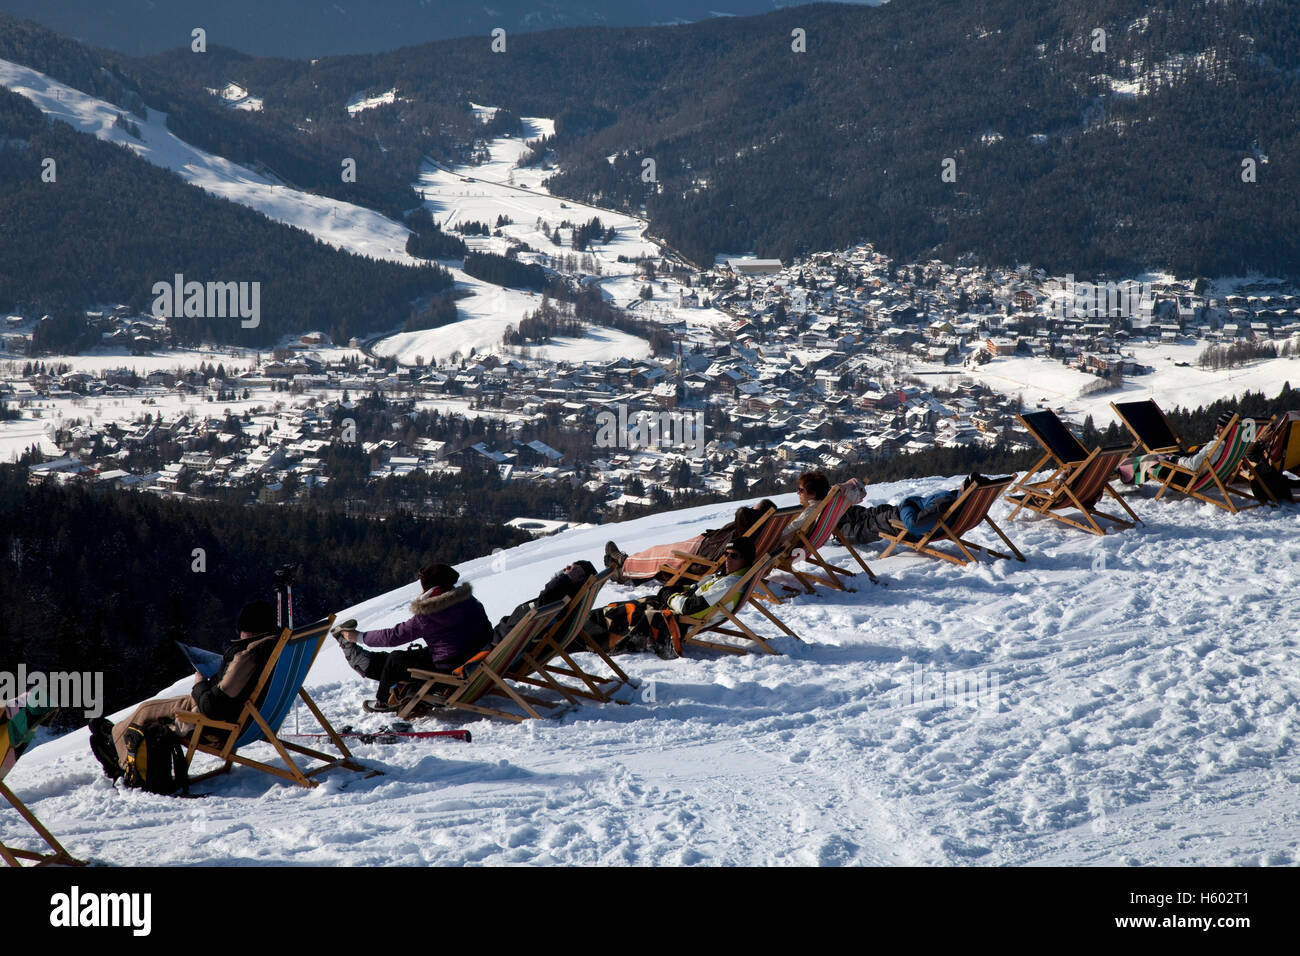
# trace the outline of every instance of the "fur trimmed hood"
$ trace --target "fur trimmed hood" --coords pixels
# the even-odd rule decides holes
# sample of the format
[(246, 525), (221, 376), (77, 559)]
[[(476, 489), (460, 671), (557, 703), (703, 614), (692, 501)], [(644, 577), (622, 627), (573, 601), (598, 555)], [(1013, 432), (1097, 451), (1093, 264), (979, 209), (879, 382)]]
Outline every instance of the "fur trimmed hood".
[(451, 590), (435, 595), (431, 595), (427, 592), (411, 602), (409, 608), (412, 615), (427, 615), (446, 610), (472, 597), (472, 586), (468, 583), (463, 583)]

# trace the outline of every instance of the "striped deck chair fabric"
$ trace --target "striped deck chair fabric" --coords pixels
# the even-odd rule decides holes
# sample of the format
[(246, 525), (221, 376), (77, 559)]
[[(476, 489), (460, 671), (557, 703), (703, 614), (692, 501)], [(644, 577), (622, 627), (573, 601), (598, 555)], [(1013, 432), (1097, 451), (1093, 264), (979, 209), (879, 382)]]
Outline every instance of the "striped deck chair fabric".
[(1241, 498), (1255, 497), (1248, 490), (1230, 490), (1230, 486), (1239, 481), (1239, 476), (1246, 454), (1255, 441), (1256, 424), (1253, 418), (1242, 419), (1235, 415), (1215, 441), (1216, 445), (1196, 473), (1172, 461), (1155, 466), (1151, 473), (1162, 484), (1155, 496), (1157, 500), (1170, 490), (1201, 500), (1233, 513), (1257, 506), (1260, 502), (1239, 506), (1233, 499), (1234, 495)]
[(744, 648), (705, 639), (702, 635), (717, 633), (748, 640), (766, 653), (774, 655), (778, 654), (771, 644), (741, 621), (738, 615), (746, 606), (756, 609), (788, 636), (801, 640), (787, 625), (754, 597), (759, 584), (767, 575), (782, 552), (778, 549), (760, 557), (731, 589), (699, 618), (677, 616), (676, 620), (681, 636), (682, 645), (693, 645), (733, 654), (745, 654)]
[[(883, 534), (882, 537), (891, 542), (880, 557), (887, 557), (897, 546), (902, 545), (919, 552), (958, 564), (965, 564), (976, 560), (971, 550), (982, 550), (995, 557), (1010, 559), (1010, 555), (965, 540), (964, 536), (982, 522), (990, 526), (1021, 562), (1026, 559), (989, 515), (990, 507), (1014, 481), (1016, 475), (980, 484), (969, 484), (932, 528), (919, 538), (911, 537), (901, 522), (895, 521), (893, 525), (899, 530), (893, 535)], [(960, 556), (937, 549), (933, 544), (949, 540), (959, 549)]]
[[(837, 590), (852, 590), (839, 579), (854, 577), (856, 572), (833, 565), (821, 555), (820, 550), (833, 537), (849, 550), (874, 582), (876, 577), (857, 553), (837, 531), (837, 527), (851, 503), (841, 487), (835, 486), (804, 527), (795, 531), (776, 561), (774, 567), (794, 576), (809, 594), (815, 593), (814, 582), (824, 584)], [(797, 569), (795, 565), (800, 561), (814, 565), (821, 573)], [(794, 594), (794, 589), (786, 588)]]
[[(193, 783), (229, 771), (235, 762), (309, 788), (319, 784), (313, 777), (336, 767), (356, 771), (368, 769), (354, 761), (345, 744), (302, 686), (334, 620), (331, 616), (293, 631), (285, 628), (267, 660), (253, 692), (235, 722), (213, 720), (198, 713), (184, 712), (174, 715), (179, 722), (192, 725), (187, 750), (187, 762), (192, 763), (197, 752), (219, 757), (224, 764), (215, 770), (190, 778)], [(281, 739), (277, 732), (297, 699), (302, 700), (330, 739), (338, 753), (330, 754)], [(239, 750), (262, 741), (269, 743), (286, 766), (278, 767), (248, 757)], [(290, 752), (322, 762), (322, 766), (307, 770), (294, 760)]]
[(528, 717), (539, 719), (541, 714), (508, 683), (505, 676), (522, 658), (523, 654), (564, 608), (566, 602), (558, 601), (543, 607), (530, 609), (498, 644), (474, 657), (451, 673), (411, 668), (410, 675), (423, 683), (398, 712), (401, 718), (411, 717), (422, 707), (444, 707), (464, 710), (514, 721), (525, 720), (523, 716), (479, 703), (482, 697), (493, 695), (506, 696), (525, 711)]
[(84, 862), (73, 858), (32, 812), (3, 781), (25, 749), (34, 738), (38, 727), (57, 713), (58, 708), (44, 705), (35, 694), (29, 692), (9, 701), (0, 703), (0, 793), (47, 845), (51, 852), (40, 852), (10, 846), (0, 840), (0, 858), (11, 867), (21, 867), (24, 859), (38, 866), (51, 865), (84, 866)]

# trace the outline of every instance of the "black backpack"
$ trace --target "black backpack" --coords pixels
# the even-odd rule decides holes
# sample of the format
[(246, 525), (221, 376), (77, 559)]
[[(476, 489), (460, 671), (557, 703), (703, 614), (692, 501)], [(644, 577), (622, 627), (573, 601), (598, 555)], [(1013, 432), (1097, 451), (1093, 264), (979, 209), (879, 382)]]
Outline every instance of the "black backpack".
[(181, 737), (166, 721), (148, 721), (143, 726), (131, 725), (128, 729), (125, 738), (128, 753), (123, 781), (126, 786), (164, 795), (170, 795), (180, 791), (188, 793), (188, 771)]

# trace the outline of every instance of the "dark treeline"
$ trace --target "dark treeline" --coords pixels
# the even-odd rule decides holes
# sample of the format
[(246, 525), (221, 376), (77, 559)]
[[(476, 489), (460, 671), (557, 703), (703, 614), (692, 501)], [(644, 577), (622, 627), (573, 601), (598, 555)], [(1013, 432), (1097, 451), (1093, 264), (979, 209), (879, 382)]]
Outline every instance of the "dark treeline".
[(108, 711), (147, 697), (188, 671), (172, 639), (219, 650), (232, 638), (234, 617), (245, 600), (273, 597), (274, 571), (283, 564), (302, 565), (294, 581), (295, 620), (308, 621), (414, 580), (419, 567), (434, 558), (452, 564), (526, 540), (526, 534), (490, 523), (480, 518), (419, 518), (399, 513), (381, 522), (310, 509), (168, 501), (135, 493), (28, 484), (25, 467), (0, 464), (0, 556), (6, 569), (0, 576), (0, 667), (12, 671), (20, 661), (30, 670), (104, 670)]
[(431, 214), (427, 208), (421, 206), (406, 217), (407, 225), (412, 231), (407, 241), (406, 250), (410, 255), (424, 259), (458, 259), (464, 257), (467, 251), (464, 241), (457, 236), (450, 235), (442, 231), (434, 221)]
[[(0, 308), (54, 315), (35, 332), (36, 348), (70, 352), (97, 340), (74, 311), (97, 303), (122, 302), (145, 314), (154, 306), (153, 286), (180, 273), (190, 282), (260, 282), (259, 325), (244, 329), (240, 317), (176, 317), (168, 325), (182, 345), (205, 340), (252, 346), (268, 346), (286, 334), (316, 328), (329, 331), (335, 341), (402, 326), (414, 301), (451, 286), (450, 274), (437, 265), (415, 268), (352, 255), (327, 246), (306, 233), (194, 188), (118, 147), (76, 133), (63, 123), (47, 124), (35, 106), (15, 93), (0, 91), (0, 166)], [(42, 181), (43, 158), (55, 158), (55, 181)]]
[(542, 267), (535, 264), (525, 264), (513, 258), (482, 252), (471, 252), (466, 255), (463, 268), (466, 273), (482, 280), (507, 287), (531, 289), (540, 292), (548, 287), (547, 272)]

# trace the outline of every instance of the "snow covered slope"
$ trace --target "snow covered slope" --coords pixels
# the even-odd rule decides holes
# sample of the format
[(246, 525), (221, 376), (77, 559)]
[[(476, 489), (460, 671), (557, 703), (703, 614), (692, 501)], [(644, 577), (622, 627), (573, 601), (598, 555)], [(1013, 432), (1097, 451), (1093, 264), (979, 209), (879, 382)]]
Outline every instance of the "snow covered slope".
[[(100, 774), (81, 731), (38, 747), (21, 760), (7, 780), (75, 854), (117, 864), (660, 863), (703, 864), (1294, 864), (1300, 860), (1300, 820), (1293, 793), (1300, 776), (1300, 651), (1297, 647), (1300, 511), (1256, 509), (1234, 517), (1207, 505), (1133, 499), (1145, 525), (1100, 540), (1042, 519), (1001, 522), (1029, 559), (962, 568), (919, 557), (868, 558), (884, 583), (793, 599), (778, 612), (808, 643), (777, 637), (781, 657), (620, 658), (640, 687), (621, 691), (626, 706), (588, 704), (556, 718), (517, 725), (454, 716), (441, 724), (472, 727), (475, 742), (357, 746), (358, 758), (386, 772), (372, 779), (336, 771), (315, 791), (303, 791), (243, 770), (210, 783), (207, 801), (181, 801), (113, 789)], [(720, 525), (732, 509), (721, 504), (565, 533), (465, 563), (460, 569), (495, 619), (535, 592), (552, 572), (575, 557), (598, 561), (608, 536), (630, 551)], [(375, 726), (358, 705), (374, 687), (351, 673), (330, 641), (308, 680), (312, 693), (335, 725)], [(400, 621), (416, 584), (339, 611), (369, 628)], [(871, 502), (950, 486), (954, 478), (869, 487)], [(0, 815), (0, 840), (17, 834), (12, 815)], [(751, 612), (747, 616), (764, 635), (775, 630)], [(603, 601), (635, 592), (610, 586)]]
[[(27, 67), (0, 58), (0, 84), (30, 99), (49, 117), (68, 123), (77, 131), (125, 146), (150, 163), (167, 169), (208, 192), (256, 210), (274, 220), (302, 229), (329, 244), (352, 253), (413, 265), (419, 262), (404, 251), (409, 229), (377, 212), (338, 200), (288, 188), (256, 172), (187, 144), (165, 127), (166, 115), (150, 107), (147, 121), (131, 116), (141, 132), (139, 140), (113, 125), (121, 110), (112, 104), (71, 88)], [(393, 354), (413, 365), (418, 354), (428, 361), (460, 352), (499, 350), (506, 325), (517, 325), (525, 312), (535, 311), (540, 301), (536, 296), (486, 283), (452, 267), (458, 289), (470, 295), (457, 303), (463, 321), (439, 329), (393, 337), (382, 354)], [(565, 339), (535, 351), (536, 357), (570, 361), (648, 355), (647, 341), (616, 330), (601, 330), (589, 339)]]

